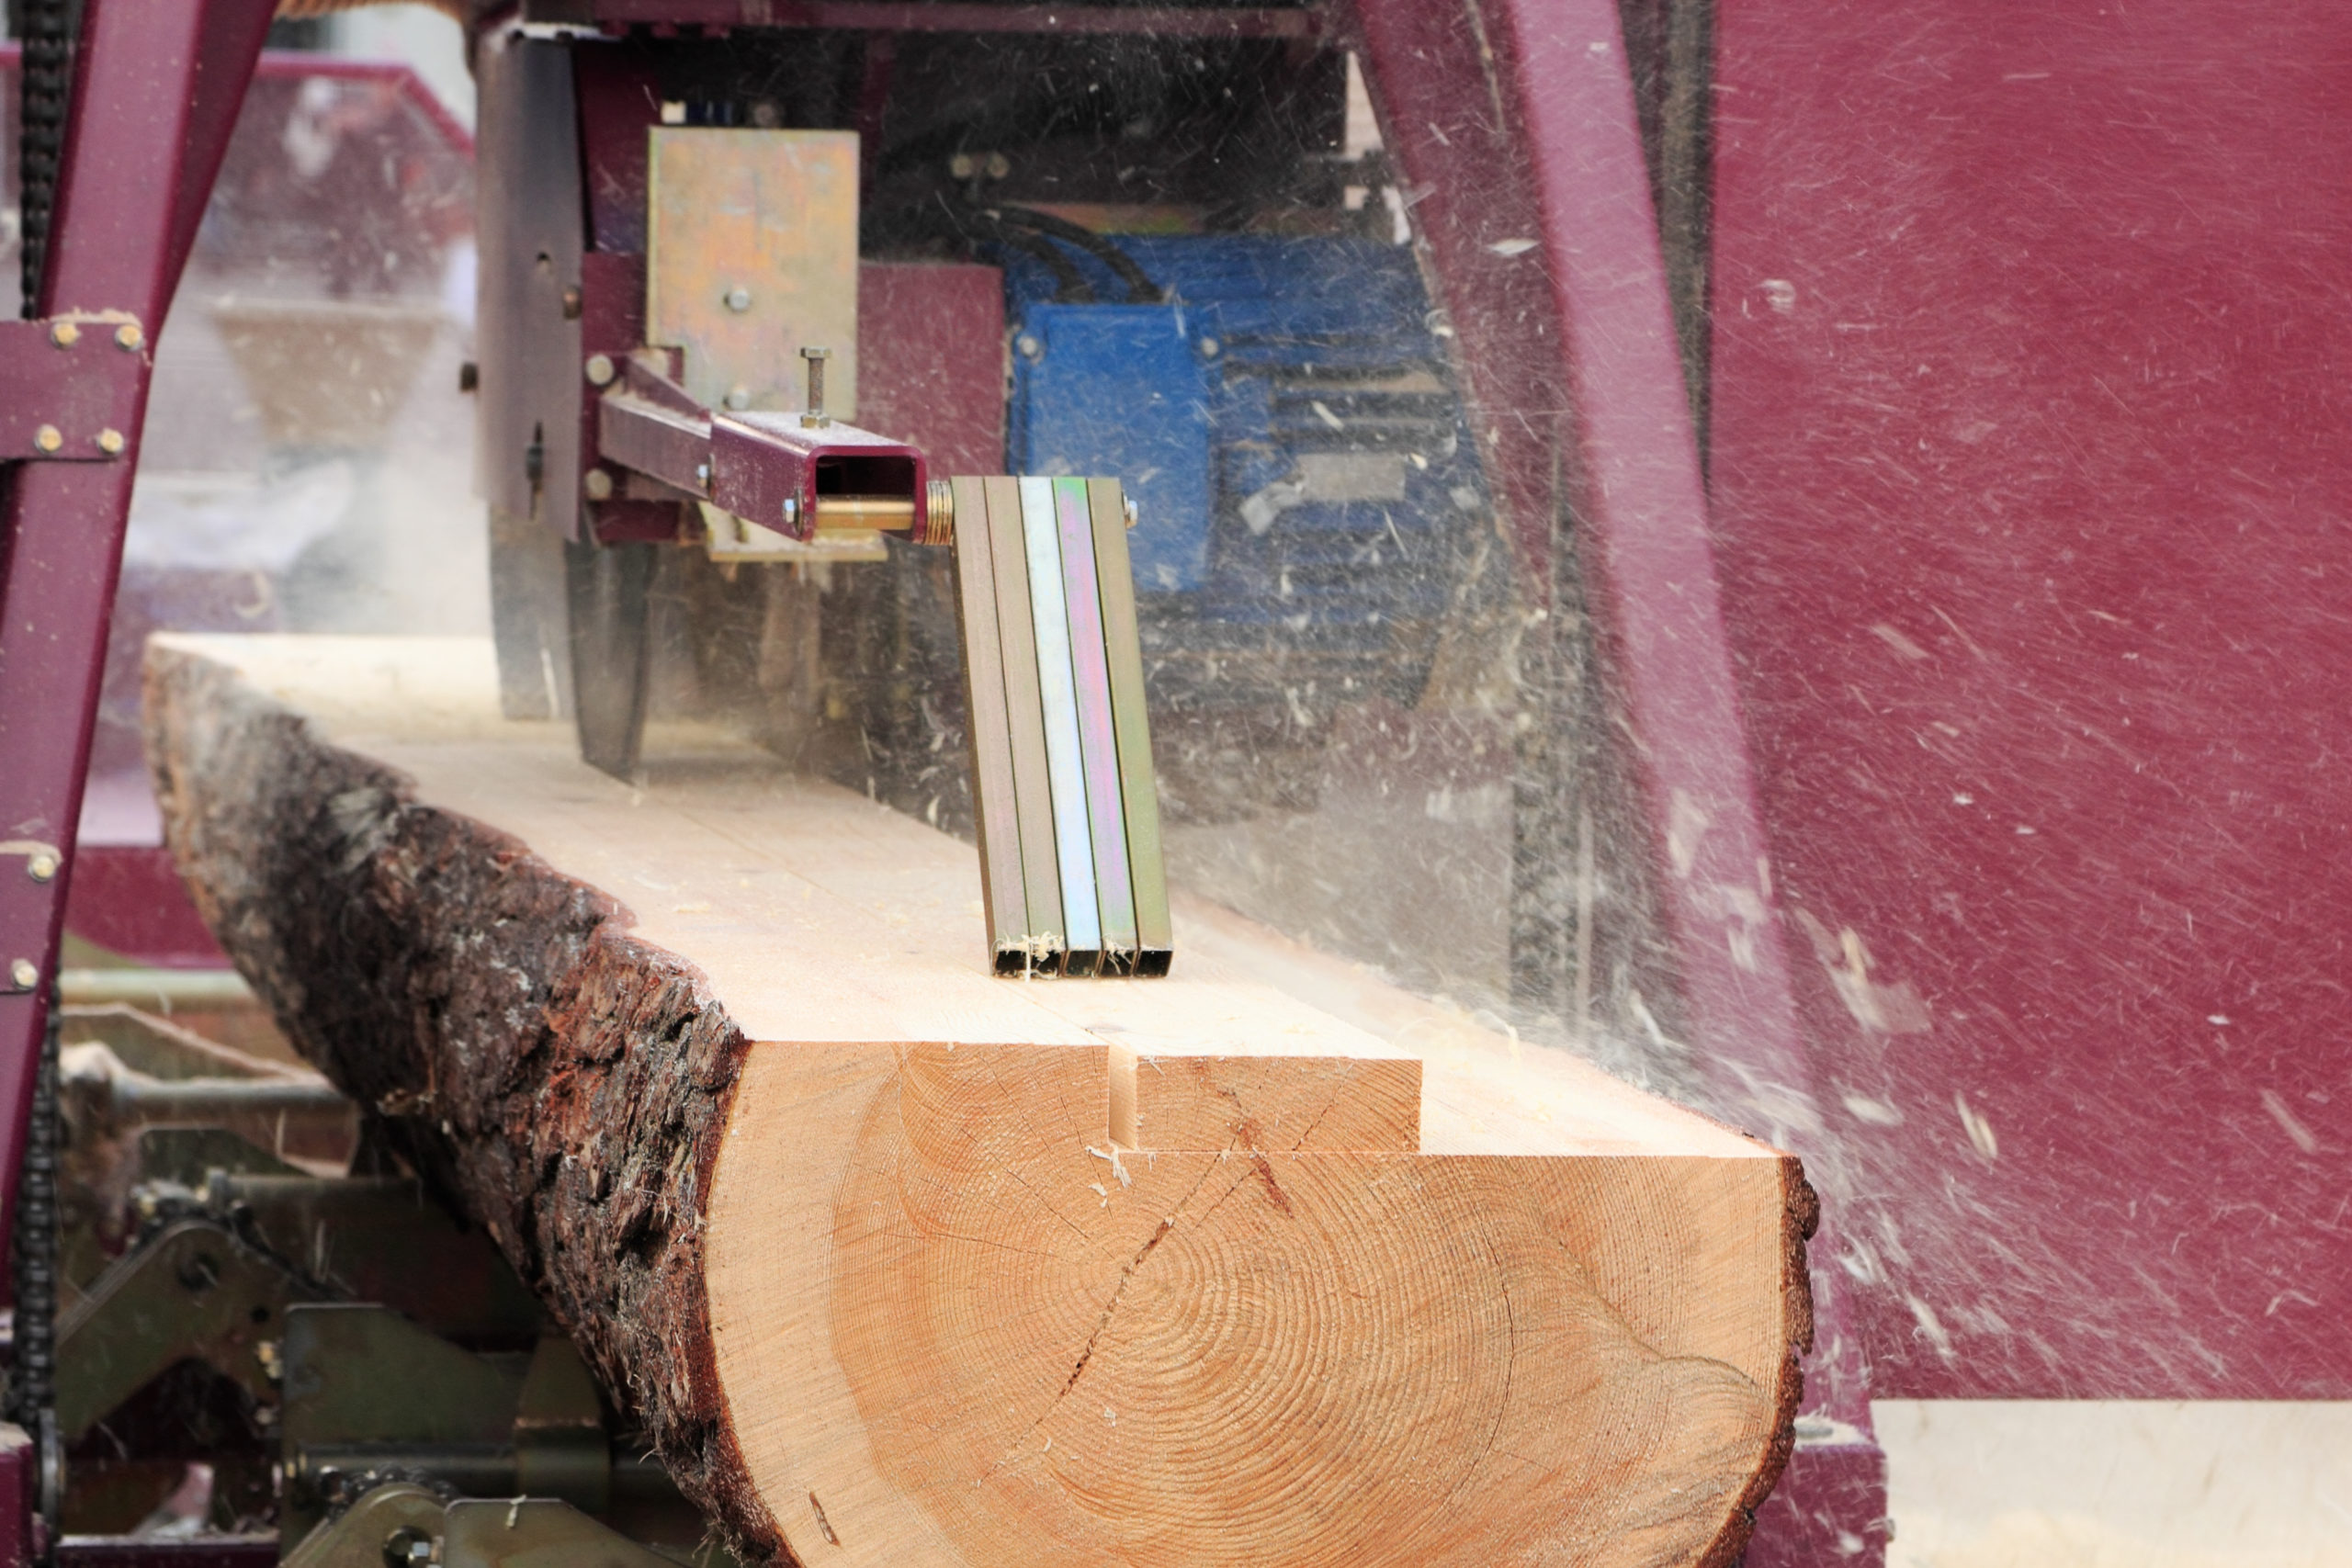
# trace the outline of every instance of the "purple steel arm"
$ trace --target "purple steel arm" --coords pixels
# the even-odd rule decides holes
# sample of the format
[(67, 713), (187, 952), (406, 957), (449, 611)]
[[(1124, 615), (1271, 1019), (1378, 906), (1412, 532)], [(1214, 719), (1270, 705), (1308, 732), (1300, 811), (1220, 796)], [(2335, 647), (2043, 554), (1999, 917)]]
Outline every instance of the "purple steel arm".
[[(52, 870), (38, 853), (0, 855), (0, 1243), (11, 1221), (32, 1082), (53, 977), (102, 665), (152, 362), (153, 340), (170, 301), (272, 15), (274, 0), (85, 0), (44, 276), (32, 315), (110, 318), (85, 331), (84, 342), (136, 361), (121, 448), (103, 461), (30, 461), (16, 468), (0, 531), (0, 840), (54, 846), (60, 862)], [(139, 327), (129, 351), (112, 340), (120, 321)]]
[[(1799, 1022), (1722, 610), (1707, 510), (1616, 0), (1358, 0), (1356, 24), (1389, 149), (1409, 179), (1415, 231), (1431, 253), (1471, 386), (1473, 408), (1532, 581), (1553, 581), (1555, 539), (1573, 547), (1617, 708), (1688, 1026), (1718, 1111), (1815, 1161), (1817, 1179), (1835, 1153), (1820, 1135), (1818, 1062)], [(1824, 1559), (1864, 1564), (1883, 1560), (1883, 1464), (1869, 1434), (1866, 1377), (1826, 1227), (1814, 1240), (1816, 1348), (1806, 1362), (1805, 1429), (1851, 1439), (1802, 1448), (1750, 1552), (1750, 1564)], [(1864, 1555), (1840, 1556), (1838, 1537), (1850, 1536)]]

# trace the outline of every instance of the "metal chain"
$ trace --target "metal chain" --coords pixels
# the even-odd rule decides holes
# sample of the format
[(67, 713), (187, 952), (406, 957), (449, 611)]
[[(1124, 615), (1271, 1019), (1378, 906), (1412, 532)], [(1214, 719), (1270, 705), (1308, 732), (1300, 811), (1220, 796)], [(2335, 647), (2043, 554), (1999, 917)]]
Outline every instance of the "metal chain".
[(58, 1160), (60, 1145), (59, 1071), (62, 998), (52, 988), (25, 1145), (13, 1233), (13, 1337), (9, 1415), (34, 1438), (38, 1492), (37, 1511), (54, 1527), (62, 1498), (62, 1456), (54, 1407), (55, 1328), (59, 1258)]
[(19, 157), (22, 316), (35, 316), (60, 166), (71, 75), (74, 0), (21, 0), (22, 64), (20, 85)]

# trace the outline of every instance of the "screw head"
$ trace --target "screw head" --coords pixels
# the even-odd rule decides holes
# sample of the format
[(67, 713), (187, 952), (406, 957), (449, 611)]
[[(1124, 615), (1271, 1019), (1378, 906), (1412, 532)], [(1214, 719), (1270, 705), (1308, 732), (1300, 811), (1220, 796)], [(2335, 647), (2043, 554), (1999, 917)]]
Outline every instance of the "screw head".
[(34, 438), (34, 444), (40, 452), (52, 454), (62, 449), (63, 439), (62, 433), (52, 424), (42, 424), (37, 428)]
[(817, 346), (804, 346), (797, 351), (805, 360), (819, 361), (829, 359), (833, 355), (830, 347)]
[(614, 492), (614, 481), (610, 473), (599, 467), (586, 471), (582, 482), (582, 491), (589, 500), (598, 502), (608, 500)]
[(1033, 334), (1023, 333), (1015, 338), (1015, 349), (1024, 357), (1034, 361), (1041, 357), (1043, 345), (1040, 340)]
[(143, 333), (138, 324), (127, 321), (118, 326), (113, 335), (114, 341), (119, 347), (126, 351), (136, 351), (143, 344)]
[(51, 325), (50, 335), (51, 342), (60, 348), (73, 347), (78, 341), (81, 334), (77, 324), (69, 321), (59, 321)]
[(39, 982), (40, 973), (36, 964), (28, 959), (19, 958), (13, 961), (10, 966), (10, 978), (15, 987), (20, 990), (32, 990)]
[(111, 428), (102, 430), (94, 440), (97, 448), (107, 457), (119, 456), (125, 449), (126, 440), (121, 433)]
[(725, 303), (731, 311), (741, 312), (748, 311), (752, 303), (752, 298), (749, 290), (739, 286), (729, 289), (724, 297)]
[(57, 855), (44, 850), (36, 852), (28, 857), (27, 864), (28, 874), (36, 883), (47, 883), (54, 877), (61, 866)]
[(598, 353), (589, 355), (584, 363), (585, 377), (591, 384), (601, 387), (610, 384), (617, 374), (614, 360), (605, 354)]

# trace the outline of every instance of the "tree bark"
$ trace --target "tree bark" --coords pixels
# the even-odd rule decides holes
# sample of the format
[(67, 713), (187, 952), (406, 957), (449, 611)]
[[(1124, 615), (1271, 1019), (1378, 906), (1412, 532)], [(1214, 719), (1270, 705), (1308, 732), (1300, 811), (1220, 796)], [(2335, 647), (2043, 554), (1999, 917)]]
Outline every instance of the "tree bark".
[(292, 638), (157, 638), (147, 662), (149, 744), (170, 843), (205, 919), (300, 1051), (393, 1132), (422, 1172), (493, 1238), (745, 1558), (803, 1563), (1158, 1565), (1729, 1562), (1785, 1458), (1809, 1312), (1802, 1256), (1812, 1201), (1795, 1161), (1553, 1054), (1516, 1046), (1228, 916), (1190, 908), (1169, 981), (1020, 982), (987, 975), (971, 850), (828, 786), (776, 780), (753, 753), (707, 740), (638, 793), (582, 767), (555, 727), (500, 724), (488, 646)]

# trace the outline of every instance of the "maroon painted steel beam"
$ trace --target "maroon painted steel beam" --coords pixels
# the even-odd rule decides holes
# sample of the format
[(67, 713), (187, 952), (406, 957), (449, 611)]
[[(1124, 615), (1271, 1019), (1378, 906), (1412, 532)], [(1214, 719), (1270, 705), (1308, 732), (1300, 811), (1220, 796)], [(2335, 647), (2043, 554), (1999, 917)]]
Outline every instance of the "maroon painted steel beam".
[(1322, 33), (1320, 13), (1306, 8), (1131, 7), (889, 3), (886, 0), (525, 0), (525, 20), (548, 23), (792, 28), (886, 32), (1023, 33), (1078, 36), (1125, 34), (1216, 38), (1312, 39)]
[[(1555, 549), (1572, 547), (1624, 749), (1692, 1045), (1718, 1111), (1829, 1169), (1837, 1153), (1822, 1135), (1818, 1059), (1800, 1023), (1726, 632), (1704, 491), (1616, 0), (1359, 0), (1354, 23), (1389, 152), (1404, 172), (1414, 231), (1432, 260), (1497, 492), (1539, 600), (1555, 581)], [(1837, 1529), (1875, 1542), (1883, 1491), (1847, 1472), (1883, 1473), (1869, 1429), (1866, 1374), (1834, 1257), (1834, 1219), (1816, 1238), (1813, 1277), (1819, 1340), (1807, 1366), (1806, 1412), (1853, 1438), (1840, 1475)], [(1792, 1510), (1779, 1512), (1812, 1534), (1824, 1509)], [(1787, 1551), (1762, 1544), (1758, 1561), (1790, 1561)], [(1806, 1473), (1803, 1453), (1790, 1473), (1793, 1488)]]
[(142, 328), (120, 451), (99, 462), (31, 461), (16, 468), (0, 528), (0, 839), (54, 845), (62, 863), (41, 880), (30, 874), (35, 856), (0, 857), (0, 1241), (13, 1213), (20, 1153), (57, 950), (154, 339), (169, 305), (196, 220), (217, 172), (273, 10), (272, 0), (85, 0), (43, 282), (32, 313), (133, 321)]

